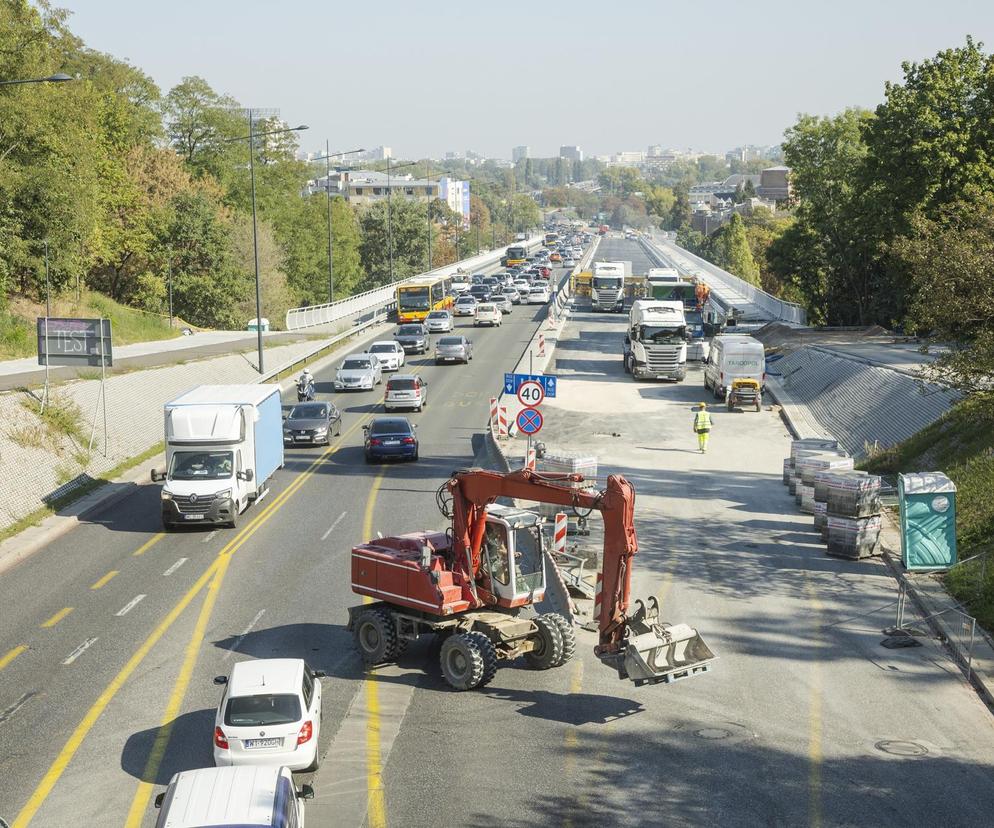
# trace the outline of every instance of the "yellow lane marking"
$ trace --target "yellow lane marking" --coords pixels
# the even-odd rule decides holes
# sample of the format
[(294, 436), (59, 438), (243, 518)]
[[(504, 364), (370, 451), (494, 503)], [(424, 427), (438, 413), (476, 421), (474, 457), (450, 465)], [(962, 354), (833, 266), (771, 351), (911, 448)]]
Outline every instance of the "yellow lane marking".
[(4, 656), (0, 657), (0, 671), (4, 668), (18, 656), (29, 648), (27, 646), (22, 644), (15, 647), (5, 654)]
[[(382, 763), (380, 737), (381, 726), (379, 712), (378, 688), (376, 682), (368, 678), (365, 682), (365, 698), (367, 715), (366, 738), (367, 806), (367, 823), (370, 828), (383, 828), (386, 824), (386, 814), (382, 775)], [(374, 511), (377, 498), (386, 470), (382, 469), (371, 484), (364, 513), (361, 542), (372, 539)], [(372, 599), (368, 596), (363, 596), (363, 603), (371, 603)]]
[[(222, 558), (211, 581), (192, 636), (188, 644), (181, 669), (164, 714), (145, 768), (144, 779), (154, 779), (166, 752), (175, 720), (179, 715), (181, 706), (195, 667), (199, 650), (206, 633), (207, 625), (217, 599), (223, 579), (231, 560), (230, 554)], [(147, 781), (141, 781), (134, 796), (125, 824), (129, 828), (141, 825), (152, 792), (153, 784)]]
[(73, 607), (65, 607), (57, 612), (47, 620), (41, 624), (41, 628), (52, 628), (73, 611)]
[(133, 556), (141, 556), (153, 546), (163, 539), (166, 535), (160, 532), (152, 537), (136, 550), (133, 554)]
[(361, 419), (343, 434), (333, 448), (329, 447), (282, 493), (272, 501), (228, 544), (222, 549), (204, 572), (143, 643), (101, 694), (73, 732), (13, 823), (10, 828), (26, 828), (54, 787), (86, 737), (110, 702), (152, 649), (186, 608), (212, 578), (226, 555), (233, 554), (258, 526), (262, 525), (315, 471), (320, 464), (340, 447), (344, 438), (360, 427), (368, 417)]
[(99, 590), (120, 572), (116, 570), (112, 570), (101, 578), (91, 586), (91, 590)]
[[(812, 828), (820, 828), (822, 821), (821, 796), (821, 778), (823, 754), (822, 749), (822, 697), (821, 674), (819, 662), (815, 659), (811, 665), (809, 716), (809, 823)], [(816, 590), (810, 579), (810, 574), (806, 573), (805, 589), (813, 610), (816, 633), (820, 626), (820, 618), (823, 607)]]

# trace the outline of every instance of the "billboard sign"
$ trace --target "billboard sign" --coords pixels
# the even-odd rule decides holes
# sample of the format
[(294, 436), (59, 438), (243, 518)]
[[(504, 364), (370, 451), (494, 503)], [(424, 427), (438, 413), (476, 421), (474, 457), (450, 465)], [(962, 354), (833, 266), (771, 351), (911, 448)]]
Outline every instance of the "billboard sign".
[(37, 322), (37, 337), (39, 365), (74, 366), (112, 367), (113, 363), (111, 325), (110, 319), (93, 319), (38, 317)]

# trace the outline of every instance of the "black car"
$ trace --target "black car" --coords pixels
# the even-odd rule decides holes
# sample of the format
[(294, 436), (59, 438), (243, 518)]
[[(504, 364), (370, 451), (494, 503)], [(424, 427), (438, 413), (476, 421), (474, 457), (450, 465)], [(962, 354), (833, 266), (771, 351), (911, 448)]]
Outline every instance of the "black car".
[(364, 427), (364, 455), (367, 463), (385, 459), (404, 459), (414, 461), (419, 460), (419, 446), (415, 427), (404, 417), (378, 417)]
[(300, 402), (292, 408), (283, 422), (283, 439), (285, 445), (329, 445), (331, 437), (341, 435), (341, 413), (331, 402)]
[(491, 294), (491, 289), (489, 286), (481, 284), (472, 286), (469, 291), (469, 294), (476, 298), (478, 302), (487, 302)]
[(421, 323), (410, 323), (399, 326), (394, 338), (403, 348), (406, 353), (426, 353), (430, 347), (430, 339), (426, 328)]

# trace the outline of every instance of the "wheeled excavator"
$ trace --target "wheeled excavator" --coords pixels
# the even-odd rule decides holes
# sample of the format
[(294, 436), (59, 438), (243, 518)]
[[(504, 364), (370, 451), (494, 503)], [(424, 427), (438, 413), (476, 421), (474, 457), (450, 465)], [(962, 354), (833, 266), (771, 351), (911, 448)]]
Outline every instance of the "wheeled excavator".
[(602, 662), (636, 684), (671, 682), (708, 671), (715, 657), (696, 630), (685, 624), (660, 623), (657, 599), (637, 600), (635, 610), (629, 614), (633, 558), (639, 550), (634, 523), (635, 492), (632, 484), (620, 475), (611, 475), (603, 492), (580, 489), (584, 479), (580, 474), (542, 473), (527, 469), (504, 473), (472, 468), (456, 472), (438, 491), (438, 506), (452, 526), (445, 532), (422, 531), (372, 540), (353, 548), (351, 558), (352, 591), (366, 597), (367, 603), (350, 607), (348, 627), (367, 666), (394, 662), (409, 642), (423, 635), (435, 635), (441, 642), (439, 654), (442, 676), (454, 690), (467, 690), (484, 686), (494, 678), (499, 662), (523, 656), (531, 668), (546, 669), (564, 665), (576, 651), (573, 625), (556, 612), (530, 615), (520, 611), (541, 602), (546, 591), (540, 517), (531, 511), (497, 504), (499, 498), (555, 504), (581, 512), (600, 511), (604, 522), (603, 559), (597, 578), (594, 613), (600, 637), (594, 651)]

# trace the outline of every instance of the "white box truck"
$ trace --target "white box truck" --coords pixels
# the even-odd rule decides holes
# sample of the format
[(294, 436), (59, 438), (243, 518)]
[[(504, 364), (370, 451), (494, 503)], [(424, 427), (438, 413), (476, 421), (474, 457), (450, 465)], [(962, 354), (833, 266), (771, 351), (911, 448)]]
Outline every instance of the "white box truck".
[(161, 509), (163, 526), (167, 530), (178, 524), (222, 524), (235, 527), (241, 512), (251, 503), (262, 498), (267, 492), (267, 482), (273, 473), (284, 465), (280, 386), (273, 384), (205, 385), (191, 389), (164, 406), (166, 468), (162, 471), (152, 470), (152, 481), (162, 482)]
[(647, 274), (646, 278), (650, 286), (654, 284), (673, 283), (682, 281), (682, 278), (676, 268), (668, 267), (656, 268), (650, 268)]
[(592, 309), (596, 311), (623, 311), (625, 287), (625, 276), (631, 276), (632, 265), (630, 261), (616, 261), (612, 262), (594, 262), (591, 280), (591, 301)]
[(681, 381), (685, 378), (687, 370), (687, 326), (682, 302), (639, 299), (634, 302), (630, 310), (628, 329), (624, 341), (624, 369), (636, 379), (648, 378)]
[(735, 379), (752, 379), (759, 382), (761, 393), (765, 388), (765, 349), (762, 342), (747, 334), (720, 334), (711, 340), (709, 353), (704, 368), (704, 385), (706, 389), (712, 390), (715, 396), (724, 400)]

